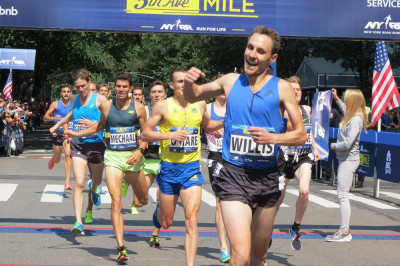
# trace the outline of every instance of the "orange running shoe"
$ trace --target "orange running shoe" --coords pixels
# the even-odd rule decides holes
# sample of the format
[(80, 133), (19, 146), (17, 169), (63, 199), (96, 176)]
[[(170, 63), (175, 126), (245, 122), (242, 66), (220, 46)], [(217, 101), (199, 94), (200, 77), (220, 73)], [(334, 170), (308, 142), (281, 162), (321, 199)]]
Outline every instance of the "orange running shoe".
[(72, 186), (70, 182), (68, 182), (70, 181), (66, 182), (64, 186), (65, 190), (72, 190)]
[(48, 164), (48, 169), (51, 169), (49, 170), (53, 169), (53, 168), (55, 164), (55, 161), (54, 163), (53, 158), (51, 158)]

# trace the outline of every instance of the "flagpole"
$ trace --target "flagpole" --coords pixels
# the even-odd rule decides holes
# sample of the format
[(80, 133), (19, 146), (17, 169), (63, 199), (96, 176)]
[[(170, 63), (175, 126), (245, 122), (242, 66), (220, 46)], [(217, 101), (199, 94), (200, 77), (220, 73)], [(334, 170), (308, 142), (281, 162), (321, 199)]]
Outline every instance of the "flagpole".
[[(374, 171), (374, 196), (375, 198), (379, 198), (380, 192), (380, 179), (377, 178), (377, 175), (376, 166), (375, 164)], [(381, 118), (378, 120), (377, 127), (377, 132), (378, 134), (381, 130), (381, 123), (382, 119)], [(377, 152), (376, 149), (375, 152)]]

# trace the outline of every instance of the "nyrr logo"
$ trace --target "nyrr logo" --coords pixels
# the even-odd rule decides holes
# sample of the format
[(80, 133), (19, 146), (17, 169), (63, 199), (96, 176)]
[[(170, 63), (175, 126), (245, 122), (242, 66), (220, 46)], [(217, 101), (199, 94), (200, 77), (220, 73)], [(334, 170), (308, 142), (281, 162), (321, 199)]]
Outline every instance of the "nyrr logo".
[(6, 9), (1, 6), (0, 7), (0, 15), (3, 16), (17, 16), (18, 14), (18, 10), (12, 6), (11, 7), (11, 8)]
[(376, 21), (369, 21), (364, 28), (367, 29), (385, 29), (385, 30), (389, 29), (396, 30), (400, 30), (400, 22), (391, 22), (392, 19), (390, 15), (389, 15), (383, 19), (385, 20), (380, 22)]
[(189, 25), (181, 24), (181, 20), (179, 19), (173, 24), (163, 24), (160, 29), (163, 30), (178, 30), (189, 31), (193, 31), (193, 29), (191, 25)]

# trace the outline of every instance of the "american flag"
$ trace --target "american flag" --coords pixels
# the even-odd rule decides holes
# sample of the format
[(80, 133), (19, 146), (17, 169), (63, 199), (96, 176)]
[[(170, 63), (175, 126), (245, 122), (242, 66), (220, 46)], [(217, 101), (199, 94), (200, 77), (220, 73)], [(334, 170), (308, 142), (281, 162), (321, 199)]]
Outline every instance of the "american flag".
[(374, 124), (379, 120), (383, 112), (390, 110), (399, 106), (400, 104), (400, 97), (398, 89), (394, 79), (385, 43), (384, 41), (377, 41), (375, 57), (375, 62), (373, 76), (372, 101), (371, 121)]
[(5, 86), (3, 90), (3, 93), (6, 99), (12, 100), (12, 70), (10, 70), (10, 72), (6, 82)]

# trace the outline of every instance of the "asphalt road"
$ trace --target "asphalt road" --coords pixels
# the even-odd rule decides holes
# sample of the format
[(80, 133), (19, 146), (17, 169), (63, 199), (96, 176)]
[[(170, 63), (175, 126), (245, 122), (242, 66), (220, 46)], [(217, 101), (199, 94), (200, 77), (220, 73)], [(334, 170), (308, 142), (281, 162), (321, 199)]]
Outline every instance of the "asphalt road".
[[(116, 265), (116, 244), (110, 219), (110, 206), (108, 193), (102, 195), (103, 205), (94, 208), (94, 224), (84, 225), (86, 235), (81, 237), (73, 237), (69, 231), (74, 222), (72, 202), (72, 191), (63, 191), (64, 176), (62, 164), (56, 165), (52, 171), (47, 169), (48, 160), (51, 155), (50, 137), (45, 127), (27, 136), (24, 151), (20, 156), (0, 159), (0, 265)], [(323, 239), (327, 234), (335, 231), (338, 227), (340, 220), (334, 186), (313, 179), (310, 187), (311, 193), (310, 202), (301, 227), (303, 234), (302, 239), (303, 247), (301, 251), (295, 251), (290, 246), (290, 239), (287, 231), (293, 220), (296, 198), (297, 185), (294, 180), (289, 184), (288, 193), (275, 221), (274, 240), (268, 256), (268, 265), (398, 265), (400, 257), (399, 253), (400, 227), (400, 185), (386, 182), (381, 183), (381, 197), (377, 199), (373, 197), (373, 178), (367, 178), (363, 189), (353, 189), (351, 226), (353, 241), (349, 243), (327, 243)], [(139, 210), (139, 215), (130, 214), (129, 205), (132, 199), (131, 189), (123, 200), (123, 216), (125, 224), (125, 243), (130, 259), (127, 265), (185, 265), (185, 257), (183, 244), (185, 231), (182, 206), (179, 202), (176, 212), (174, 225), (168, 230), (163, 230), (160, 235), (161, 249), (149, 248), (148, 242), (152, 229), (151, 217), (155, 206), (155, 187), (151, 187), (149, 204)], [(203, 187), (203, 199), (199, 217), (199, 247), (195, 265), (223, 265), (219, 260), (219, 245), (214, 223), (214, 203), (207, 173), (203, 171), (206, 181)], [(202, 170), (206, 169), (202, 158)], [(88, 200), (85, 196), (85, 207)]]

